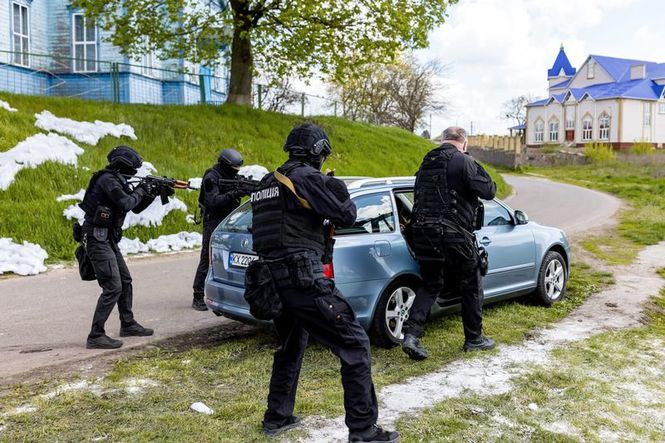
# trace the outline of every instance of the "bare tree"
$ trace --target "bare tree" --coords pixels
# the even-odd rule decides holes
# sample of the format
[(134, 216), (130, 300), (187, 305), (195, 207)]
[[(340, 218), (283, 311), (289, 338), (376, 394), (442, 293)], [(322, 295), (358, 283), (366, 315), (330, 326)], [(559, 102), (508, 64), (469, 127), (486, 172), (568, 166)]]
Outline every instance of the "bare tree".
[(530, 94), (524, 94), (512, 98), (504, 103), (501, 117), (506, 120), (514, 122), (517, 125), (522, 125), (526, 124), (526, 105), (534, 100), (533, 96)]
[(274, 112), (284, 113), (288, 107), (300, 101), (302, 94), (292, 89), (292, 80), (288, 78), (262, 88), (262, 94), (260, 106), (263, 110)]
[(447, 67), (436, 61), (421, 63), (412, 56), (406, 56), (390, 64), (377, 64), (369, 66), (357, 80), (340, 84), (333, 84), (331, 91), (343, 105), (343, 115), (353, 120), (360, 120), (376, 124), (397, 126), (413, 132), (422, 124), (426, 115), (430, 113), (440, 113), (447, 109), (448, 103), (440, 96), (444, 88), (439, 79)]

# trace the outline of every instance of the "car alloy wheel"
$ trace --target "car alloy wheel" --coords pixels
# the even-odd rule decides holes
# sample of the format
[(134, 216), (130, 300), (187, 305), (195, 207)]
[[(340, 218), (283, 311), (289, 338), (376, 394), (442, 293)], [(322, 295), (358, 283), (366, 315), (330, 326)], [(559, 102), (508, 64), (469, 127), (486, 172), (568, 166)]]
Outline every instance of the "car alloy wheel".
[(554, 301), (561, 297), (565, 281), (565, 272), (562, 264), (558, 259), (553, 259), (547, 266), (544, 278), (545, 290), (549, 298)]
[(548, 251), (543, 259), (538, 276), (538, 285), (533, 295), (538, 303), (546, 306), (550, 306), (554, 303), (562, 299), (565, 295), (567, 277), (567, 270), (562, 255), (558, 252), (551, 250)]
[(386, 326), (391, 335), (398, 341), (402, 340), (404, 336), (403, 331), (403, 326), (409, 316), (410, 309), (415, 299), (415, 291), (408, 287), (401, 286), (393, 291), (388, 300), (385, 312), (385, 318)]

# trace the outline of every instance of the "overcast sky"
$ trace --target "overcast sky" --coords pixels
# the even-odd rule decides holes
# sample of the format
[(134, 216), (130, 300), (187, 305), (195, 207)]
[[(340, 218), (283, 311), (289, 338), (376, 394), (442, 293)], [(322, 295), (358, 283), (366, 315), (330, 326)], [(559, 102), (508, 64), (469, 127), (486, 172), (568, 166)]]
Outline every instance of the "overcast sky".
[(449, 21), (430, 35), (430, 49), (420, 52), (421, 59), (435, 58), (451, 65), (447, 76), (449, 85), (445, 94), (451, 103), (451, 109), (446, 115), (432, 117), (432, 133), (438, 135), (446, 126), (457, 123), (469, 129), (472, 120), (475, 133), (505, 133), (508, 125), (500, 116), (503, 103), (514, 96), (527, 93), (543, 97), (547, 94), (547, 70), (551, 67), (562, 42), (573, 66), (579, 68), (589, 54), (640, 59), (665, 63), (665, 25), (665, 0), (460, 0), (459, 4), (449, 10)]

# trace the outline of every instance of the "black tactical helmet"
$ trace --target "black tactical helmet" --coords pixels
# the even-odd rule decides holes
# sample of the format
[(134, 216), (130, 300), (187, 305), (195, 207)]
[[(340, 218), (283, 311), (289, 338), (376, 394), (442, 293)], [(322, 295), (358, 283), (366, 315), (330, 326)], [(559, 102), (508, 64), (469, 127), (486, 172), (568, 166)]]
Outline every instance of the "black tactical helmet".
[(239, 169), (243, 164), (243, 157), (239, 152), (234, 149), (228, 148), (230, 149), (224, 149), (220, 154), (218, 158), (218, 162), (223, 166), (229, 168), (235, 169)]
[(135, 150), (128, 146), (121, 145), (112, 149), (107, 156), (109, 164), (112, 168), (127, 170), (138, 170), (142, 165), (143, 161), (140, 155)]
[(291, 155), (296, 156), (318, 157), (322, 156), (324, 158), (329, 156), (333, 150), (327, 135), (319, 126), (309, 123), (305, 123), (294, 128), (289, 134), (287, 138), (283, 149)]

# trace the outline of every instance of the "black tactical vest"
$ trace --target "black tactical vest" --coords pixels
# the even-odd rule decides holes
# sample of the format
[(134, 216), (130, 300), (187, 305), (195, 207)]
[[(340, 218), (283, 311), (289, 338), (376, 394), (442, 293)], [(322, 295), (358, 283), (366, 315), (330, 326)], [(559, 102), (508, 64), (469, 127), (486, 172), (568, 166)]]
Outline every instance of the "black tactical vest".
[[(441, 218), (458, 225), (471, 233), (474, 229), (476, 208), (478, 203), (476, 198), (469, 199), (463, 192), (462, 177), (464, 170), (464, 157), (455, 158), (455, 151), (444, 147), (440, 147), (429, 152), (425, 157), (417, 175), (415, 186), (415, 203), (413, 214), (415, 221), (419, 223), (438, 223), (434, 220)], [(451, 177), (456, 181), (453, 183), (448, 182)]]
[[(253, 239), (253, 249), (260, 254), (267, 254), (270, 250), (289, 248), (305, 248), (314, 250), (319, 254), (323, 254), (325, 239), (323, 223), (324, 219), (311, 209), (304, 208), (289, 189), (280, 183), (271, 173), (262, 180), (261, 188), (250, 195), (253, 213), (252, 231)], [(298, 173), (298, 169), (302, 165), (298, 165), (285, 171), (280, 170), (285, 176), (292, 176)]]
[(85, 213), (85, 222), (92, 225), (92, 220), (98, 207), (105, 206), (111, 209), (112, 213), (112, 219), (111, 226), (120, 227), (124, 224), (126, 213), (119, 210), (110, 198), (106, 194), (98, 182), (104, 174), (108, 174), (112, 176), (111, 180), (118, 180), (126, 193), (131, 193), (131, 189), (126, 180), (119, 176), (117, 172), (108, 169), (104, 169), (93, 174), (85, 193), (84, 197), (79, 206)]

